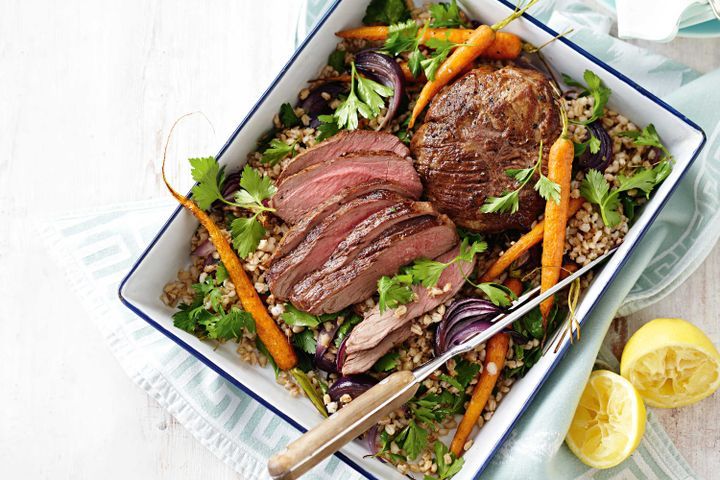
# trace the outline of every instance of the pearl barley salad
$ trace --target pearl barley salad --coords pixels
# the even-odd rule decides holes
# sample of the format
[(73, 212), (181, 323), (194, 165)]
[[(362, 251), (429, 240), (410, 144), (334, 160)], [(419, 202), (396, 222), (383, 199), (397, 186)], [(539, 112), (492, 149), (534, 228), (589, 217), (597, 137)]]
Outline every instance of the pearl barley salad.
[[(323, 416), (332, 415), (386, 376), (398, 370), (411, 370), (490, 326), (489, 321), (529, 288), (549, 289), (563, 277), (620, 244), (642, 205), (670, 172), (673, 160), (652, 124), (639, 126), (606, 106), (612, 94), (597, 74), (589, 70), (576, 80), (553, 70), (543, 59), (542, 50), (501, 29), (523, 13), (520, 8), (498, 25), (487, 26), (463, 13), (454, 1), (417, 7), (402, 0), (372, 0), (359, 26), (337, 33), (339, 41), (324, 67), (297, 96), (297, 103), (282, 105), (243, 168), (221, 167), (213, 157), (189, 159), (195, 184), (191, 200), (167, 188), (201, 222), (190, 242), (190, 265), (162, 289), (162, 301), (176, 309), (173, 325), (211, 343), (233, 342), (242, 361), (274, 369), (278, 383), (297, 396), (305, 395)], [(579, 338), (579, 327), (572, 314), (587, 277), (473, 351), (452, 360), (428, 378), (412, 401), (380, 421), (363, 436), (370, 454), (394, 465), (400, 472), (430, 479), (449, 479), (463, 467), (462, 456), (517, 379), (523, 377), (551, 345), (554, 332)]]

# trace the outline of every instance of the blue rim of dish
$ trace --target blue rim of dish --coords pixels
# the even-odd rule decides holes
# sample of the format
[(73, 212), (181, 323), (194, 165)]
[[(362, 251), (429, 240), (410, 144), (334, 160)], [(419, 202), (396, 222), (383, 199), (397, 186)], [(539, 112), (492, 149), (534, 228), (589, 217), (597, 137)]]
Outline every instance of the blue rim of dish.
[[(564, 37), (558, 39), (587, 59), (601, 67), (627, 84), (642, 95), (651, 100), (700, 133), (702, 140), (666, 196), (661, 201), (659, 206), (628, 250), (609, 280), (595, 299), (580, 323), (584, 323), (631, 256), (699, 154), (706, 142), (706, 134), (698, 125), (671, 106), (615, 69)], [(121, 282), (118, 291), (119, 300), (128, 308), (141, 318), (187, 351), (226, 380), (279, 416), (302, 433), (308, 431), (273, 404), (255, 393), (249, 388), (177, 336), (162, 326), (124, 297), (123, 290), (127, 282), (182, 210), (183, 206), (178, 206), (147, 247)], [(253, 116), (309, 43), (343, 0), (335, 0), (308, 34), (257, 102), (251, 109), (220, 150), (216, 158), (221, 158), (240, 132)], [(561, 351), (540, 380), (500, 439), (495, 443), (485, 461), (474, 474), (476, 478), (486, 469), (493, 457), (562, 359), (567, 353), (569, 345), (566, 341)], [(335, 455), (363, 476), (371, 480), (379, 480), (339, 450)], [(539, 28), (552, 36), (558, 36), (556, 32), (530, 15), (526, 13), (522, 16)], [(496, 0), (512, 10), (516, 7), (506, 0)]]

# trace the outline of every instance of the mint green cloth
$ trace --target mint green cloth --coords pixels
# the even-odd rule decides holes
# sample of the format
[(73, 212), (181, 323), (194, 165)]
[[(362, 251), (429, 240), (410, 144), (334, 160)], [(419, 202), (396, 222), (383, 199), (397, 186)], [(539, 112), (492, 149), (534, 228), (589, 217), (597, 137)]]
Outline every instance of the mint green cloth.
[[(718, 238), (720, 201), (714, 179), (720, 166), (717, 114), (720, 109), (720, 71), (700, 77), (690, 69), (607, 36), (608, 19), (574, 3), (558, 5), (544, 0), (536, 14), (563, 32), (562, 25), (575, 24), (573, 39), (656, 93), (703, 126), (710, 141), (636, 253), (604, 297), (583, 329), (583, 338), (557, 368), (482, 478), (522, 479), (551, 478), (657, 478), (682, 479), (695, 477), (650, 412), (646, 434), (640, 447), (631, 459), (611, 471), (591, 471), (580, 462), (561, 444), (581, 390), (593, 366), (609, 324), (619, 308), (625, 313), (645, 306), (670, 292), (699, 265)], [(116, 291), (119, 282), (173, 210), (175, 203), (165, 200), (97, 209), (47, 221), (43, 234), (70, 281), (106, 338), (114, 354), (133, 381), (163, 406), (203, 444), (246, 479), (266, 478), (266, 459), (298, 435), (296, 430), (233, 386), (117, 302)], [(334, 457), (303, 478), (356, 480), (361, 476)], [(308, 0), (306, 10), (298, 25), (298, 39), (317, 17), (329, 0)], [(614, 360), (608, 355), (603, 359), (612, 366)]]

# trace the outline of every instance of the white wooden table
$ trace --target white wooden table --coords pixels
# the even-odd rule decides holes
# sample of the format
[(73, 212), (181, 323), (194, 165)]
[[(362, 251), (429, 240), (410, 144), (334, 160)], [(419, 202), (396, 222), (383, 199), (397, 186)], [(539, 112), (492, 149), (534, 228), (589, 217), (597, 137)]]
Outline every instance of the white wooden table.
[[(177, 158), (215, 152), (290, 54), (299, 4), (291, 0), (226, 0), (177, 2), (168, 0), (48, 1), (0, 0), (0, 301), (0, 470), (2, 478), (103, 479), (150, 478), (154, 479), (237, 478), (234, 473), (205, 449), (126, 377), (46, 253), (33, 225), (33, 219), (99, 205), (164, 196), (159, 173), (161, 148), (171, 123), (182, 114), (201, 109), (213, 123), (215, 134), (200, 121), (182, 132), (176, 143)], [(666, 428), (697, 473), (709, 479), (720, 470), (718, 414), (718, 395), (692, 408), (660, 413)], [(720, 273), (720, 252), (717, 248), (702, 268), (671, 297), (617, 325), (631, 330), (643, 321), (663, 314), (691, 318), (717, 339), (720, 302), (715, 290)], [(680, 41), (654, 48), (704, 71), (720, 66), (720, 41)], [(174, 174), (175, 184), (187, 185), (187, 171)]]

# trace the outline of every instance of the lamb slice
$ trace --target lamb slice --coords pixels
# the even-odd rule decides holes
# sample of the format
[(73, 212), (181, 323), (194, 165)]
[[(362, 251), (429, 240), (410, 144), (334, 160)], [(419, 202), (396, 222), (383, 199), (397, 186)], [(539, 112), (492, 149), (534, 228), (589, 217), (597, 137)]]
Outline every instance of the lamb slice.
[(405, 200), (403, 196), (397, 193), (381, 190), (368, 193), (345, 204), (334, 213), (327, 217), (309, 232), (303, 241), (288, 254), (282, 257), (273, 257), (266, 274), (266, 280), (270, 290), (277, 299), (286, 300), (295, 284), (308, 274), (321, 268), (333, 253), (338, 245), (349, 235), (358, 224), (373, 214), (386, 208), (397, 204)]
[(396, 136), (386, 132), (382, 132), (366, 130), (356, 130), (352, 131), (343, 131), (294, 157), (281, 173), (277, 180), (278, 186), (292, 175), (315, 164), (346, 154), (361, 151), (384, 151), (391, 152), (401, 157), (408, 157), (410, 152), (407, 146)]
[(275, 214), (290, 224), (295, 224), (308, 212), (329, 198), (348, 187), (375, 180), (393, 181), (412, 193), (412, 197), (419, 197), (422, 192), (422, 184), (410, 160), (388, 152), (356, 152), (313, 165), (287, 178), (279, 187), (272, 199), (272, 205), (276, 210)]
[(347, 356), (342, 367), (342, 374), (346, 375), (354, 373), (360, 373), (368, 371), (378, 360), (395, 346), (403, 342), (412, 336), (411, 325), (409, 322), (403, 324), (381, 339), (380, 343), (374, 348)]
[(447, 251), (457, 243), (458, 238), (454, 225), (445, 215), (427, 215), (408, 220), (387, 229), (382, 236), (362, 250), (353, 260), (325, 277), (300, 293), (295, 289), (290, 299), (296, 307), (313, 314), (334, 313), (370, 297), (376, 290), (376, 284), (381, 276), (395, 274), (401, 266), (421, 257), (433, 258)]
[(327, 276), (332, 274), (353, 261), (366, 248), (391, 232), (394, 226), (411, 219), (429, 215), (439, 215), (432, 205), (426, 202), (417, 202), (410, 200), (404, 200), (377, 212), (371, 215), (357, 225), (343, 241), (337, 246), (335, 250), (322, 266), (311, 273), (294, 286), (291, 298), (302, 298)]
[(310, 231), (325, 219), (346, 204), (359, 197), (364, 196), (374, 191), (395, 192), (407, 198), (417, 199), (416, 192), (411, 192), (399, 184), (387, 179), (377, 179), (349, 186), (326, 200), (309, 212), (284, 235), (270, 261), (272, 262), (288, 254), (303, 241)]
[[(395, 336), (396, 332), (410, 328), (411, 321), (451, 299), (462, 287), (466, 278), (472, 271), (476, 263), (472, 262), (460, 262), (452, 264), (443, 271), (436, 285), (443, 290), (439, 295), (432, 295), (430, 290), (420, 285), (414, 286), (415, 300), (405, 306), (407, 311), (402, 315), (395, 316), (395, 310), (390, 309), (381, 313), (377, 305), (365, 315), (365, 319), (352, 330), (346, 342), (346, 359), (342, 368), (343, 374), (358, 373), (366, 370), (357, 370), (368, 362), (363, 359), (367, 356), (377, 359), (403, 340), (393, 343), (386, 340)], [(436, 260), (447, 263), (456, 257), (459, 252), (459, 246), (436, 258)], [(444, 291), (444, 285), (450, 285), (449, 290)]]

